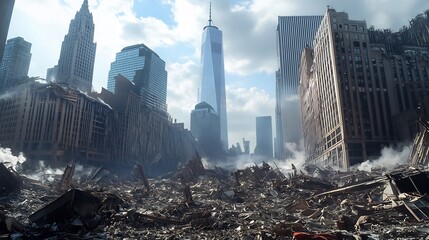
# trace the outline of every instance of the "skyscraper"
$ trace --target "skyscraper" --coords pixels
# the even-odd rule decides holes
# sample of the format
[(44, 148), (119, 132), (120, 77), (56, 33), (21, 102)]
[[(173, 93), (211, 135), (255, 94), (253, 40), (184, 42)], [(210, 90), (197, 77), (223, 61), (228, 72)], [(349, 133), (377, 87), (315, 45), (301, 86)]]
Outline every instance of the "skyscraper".
[(167, 72), (165, 69), (165, 62), (153, 51), (143, 44), (136, 44), (138, 45), (129, 46), (122, 49), (121, 52), (117, 53), (115, 61), (111, 63), (111, 66), (108, 77), (108, 90), (115, 93), (115, 78), (119, 73), (135, 84), (140, 90), (140, 96), (144, 105), (150, 108), (159, 110), (167, 113), (167, 106), (166, 102), (167, 92)]
[(346, 12), (337, 12), (333, 9), (328, 9), (317, 32), (312, 48), (307, 48), (303, 51), (300, 70), (301, 74), (300, 96), (304, 134), (304, 146), (308, 162), (316, 162), (320, 164), (329, 165), (345, 170), (366, 160), (379, 157), (384, 146), (390, 146), (399, 142), (392, 124), (395, 115), (402, 111), (410, 111), (413, 107), (417, 107), (418, 97), (429, 92), (429, 85), (420, 84), (428, 79), (427, 49), (425, 54), (420, 57), (415, 53), (409, 52), (402, 56), (388, 55), (386, 46), (370, 42), (366, 21), (350, 20)]
[(15, 1), (16, 0), (1, 0), (0, 3), (0, 59), (2, 59), (6, 40), (7, 39), (8, 31), (12, 14)]
[(311, 46), (316, 32), (320, 24), (322, 16), (279, 16), (277, 28), (277, 46), (278, 68), (276, 75), (276, 144), (275, 146), (276, 158), (283, 159), (291, 156), (285, 147), (285, 143), (293, 143), (298, 144), (302, 137), (302, 130), (300, 117), (298, 92), (299, 78), (299, 65), (302, 49), (307, 46)]
[(21, 37), (16, 37), (8, 40), (6, 44), (4, 53), (3, 58), (0, 65), (0, 91), (15, 85), (21, 80), (28, 75), (29, 68), (31, 59), (31, 43), (27, 42)]
[(228, 148), (228, 138), (227, 123), (226, 102), (225, 85), (224, 62), (223, 51), (222, 32), (216, 26), (212, 25), (211, 12), (211, 5), (210, 10), (208, 25), (204, 27), (202, 36), (201, 59), (201, 83), (199, 91), (199, 96), (198, 103), (205, 102), (212, 106), (215, 111), (219, 116), (220, 120), (220, 136), (222, 143), (222, 149), (225, 153)]
[(62, 43), (61, 51), (58, 63), (57, 81), (65, 84), (73, 88), (79, 89), (86, 92), (90, 92), (92, 87), (92, 82), (94, 65), (96, 48), (96, 43), (93, 42), (94, 36), (94, 26), (92, 14), (89, 11), (88, 0), (84, 0), (80, 10), (76, 13), (75, 18), (71, 20), (69, 30)]
[(198, 143), (201, 148), (203, 152), (203, 156), (207, 157), (211, 159), (218, 159), (222, 157), (221, 143), (220, 138), (220, 123), (218, 114), (215, 111), (207, 102), (202, 102), (197, 104), (191, 114), (191, 132), (193, 136), (197, 139)]
[(267, 159), (268, 160), (272, 158), (273, 156), (273, 148), (272, 127), (272, 121), (271, 116), (264, 116), (260, 117), (256, 117), (256, 146), (254, 152), (255, 157), (262, 157)]

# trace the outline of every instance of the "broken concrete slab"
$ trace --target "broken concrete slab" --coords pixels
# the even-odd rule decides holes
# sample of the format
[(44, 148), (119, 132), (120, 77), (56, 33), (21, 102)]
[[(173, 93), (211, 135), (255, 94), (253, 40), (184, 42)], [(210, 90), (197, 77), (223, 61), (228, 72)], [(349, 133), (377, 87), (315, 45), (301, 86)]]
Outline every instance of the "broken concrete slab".
[(51, 223), (64, 224), (74, 226), (73, 222), (78, 218), (82, 225), (88, 229), (94, 229), (98, 224), (99, 216), (97, 216), (97, 212), (101, 205), (101, 201), (90, 193), (75, 189), (72, 189), (41, 209), (29, 216), (31, 222), (39, 224), (53, 224)]
[(22, 182), (21, 181), (19, 177), (4, 166), (3, 163), (0, 163), (0, 197), (5, 196), (19, 189), (20, 186)]

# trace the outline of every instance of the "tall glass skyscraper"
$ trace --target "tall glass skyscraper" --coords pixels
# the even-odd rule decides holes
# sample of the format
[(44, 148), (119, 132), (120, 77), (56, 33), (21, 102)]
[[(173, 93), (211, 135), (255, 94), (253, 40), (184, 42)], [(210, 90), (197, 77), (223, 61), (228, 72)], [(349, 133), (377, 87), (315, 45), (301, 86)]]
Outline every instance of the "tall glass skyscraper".
[(60, 56), (58, 63), (58, 72), (56, 78), (57, 81), (66, 84), (70, 87), (78, 89), (87, 92), (91, 92), (96, 49), (96, 43), (93, 42), (94, 36), (94, 26), (92, 14), (89, 11), (88, 0), (84, 0), (80, 10), (76, 13), (75, 18), (71, 20), (68, 33), (63, 39)]
[(226, 103), (225, 84), (224, 63), (222, 33), (216, 26), (212, 25), (211, 12), (211, 8), (208, 24), (204, 29), (202, 37), (201, 60), (201, 83), (199, 91), (199, 96), (198, 103), (205, 102), (212, 106), (220, 118), (220, 134), (222, 145), (222, 149), (226, 152), (228, 148), (228, 139), (227, 122)]
[(15, 1), (16, 0), (1, 0), (0, 3), (0, 61), (2, 58), (6, 40), (7, 38), (9, 27), (12, 14)]
[(167, 72), (165, 69), (165, 62), (153, 51), (143, 44), (138, 44), (123, 48), (118, 54), (117, 52), (115, 61), (111, 63), (111, 66), (108, 77), (108, 90), (115, 93), (115, 78), (119, 73), (135, 84), (140, 90), (140, 96), (142, 101), (147, 107), (162, 111), (167, 113), (167, 106), (166, 102), (167, 92)]
[(286, 143), (295, 143), (297, 146), (302, 138), (302, 129), (301, 124), (298, 92), (299, 80), (299, 68), (301, 53), (306, 46), (311, 46), (317, 30), (322, 20), (322, 16), (279, 16), (277, 28), (277, 47), (278, 69), (276, 73), (276, 137), (275, 154), (277, 159), (283, 159), (293, 157), (286, 147)]
[(14, 85), (28, 75), (29, 68), (31, 59), (31, 43), (27, 42), (21, 37), (17, 37), (8, 40), (6, 44), (4, 54), (0, 66), (0, 91), (10, 87)]

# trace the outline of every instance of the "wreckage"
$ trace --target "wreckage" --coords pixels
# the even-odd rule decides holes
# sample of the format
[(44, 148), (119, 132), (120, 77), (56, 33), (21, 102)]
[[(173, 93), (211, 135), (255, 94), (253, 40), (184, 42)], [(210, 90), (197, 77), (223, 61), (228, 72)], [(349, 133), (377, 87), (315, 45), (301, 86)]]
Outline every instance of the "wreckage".
[(409, 158), (409, 165), (399, 166), (392, 171), (378, 168), (370, 172), (360, 171), (342, 172), (326, 167), (308, 165), (299, 170), (292, 164), (288, 172), (274, 164), (263, 163), (231, 172), (220, 167), (206, 168), (198, 154), (183, 167), (160, 178), (150, 178), (143, 165), (136, 164), (126, 176), (119, 176), (105, 166), (95, 169), (87, 176), (77, 174), (75, 164), (67, 165), (62, 176), (55, 176), (51, 182), (36, 181), (0, 163), (0, 239), (211, 239), (402, 239), (427, 239), (429, 235), (429, 171), (427, 167), (428, 127), (424, 125), (426, 129), (417, 136)]
[(25, 239), (218, 239), (423, 239), (429, 235), (429, 200), (427, 196), (429, 172), (404, 166), (384, 175), (381, 171), (367, 172), (340, 172), (329, 168), (313, 167), (298, 169), (294, 166), (287, 172), (267, 163), (230, 172), (218, 167), (207, 169), (198, 155), (182, 168), (162, 178), (149, 178), (142, 165), (136, 165), (126, 177), (117, 176), (107, 168), (94, 169), (93, 174), (76, 180), (74, 166), (67, 166), (63, 176), (45, 184), (28, 178), (0, 164), (1, 177), (9, 173), (8, 181), (0, 181), (0, 188), (9, 190), (1, 192), (0, 205), (0, 238)]

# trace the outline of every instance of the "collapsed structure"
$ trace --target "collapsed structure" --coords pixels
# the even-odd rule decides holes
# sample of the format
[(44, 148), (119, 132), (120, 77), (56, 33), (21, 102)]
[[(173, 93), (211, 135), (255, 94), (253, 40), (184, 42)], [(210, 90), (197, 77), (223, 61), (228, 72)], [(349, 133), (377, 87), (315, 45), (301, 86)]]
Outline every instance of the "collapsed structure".
[(114, 94), (104, 89), (100, 94), (92, 93), (91, 95), (53, 83), (45, 84), (34, 82), (22, 85), (15, 89), (15, 93), (0, 99), (0, 144), (4, 147), (9, 147), (15, 151), (24, 153), (29, 160), (43, 160), (55, 165), (74, 162), (112, 166), (131, 166), (136, 163), (140, 163), (144, 165), (155, 174), (162, 172), (168, 172), (191, 159), (198, 150), (197, 144), (189, 131), (172, 124), (171, 119), (165, 113), (146, 108), (142, 104), (134, 85), (120, 74), (117, 78), (116, 90)]

